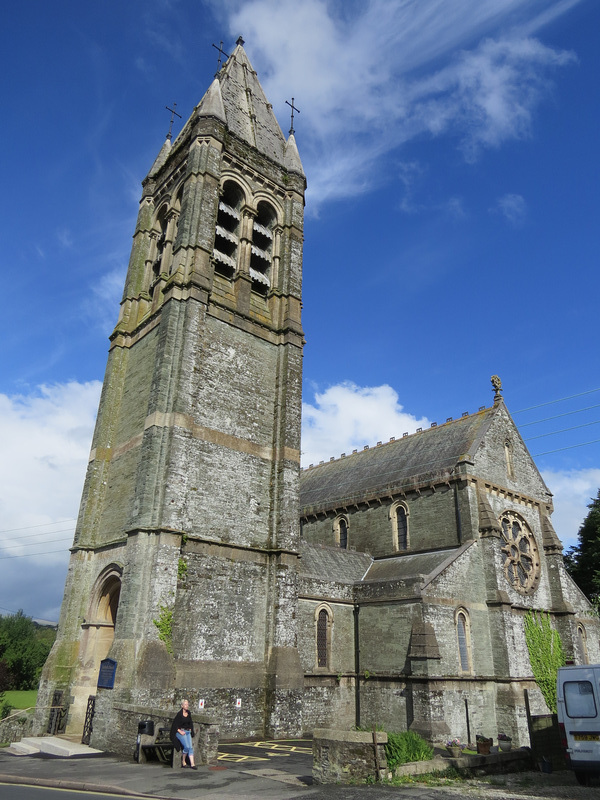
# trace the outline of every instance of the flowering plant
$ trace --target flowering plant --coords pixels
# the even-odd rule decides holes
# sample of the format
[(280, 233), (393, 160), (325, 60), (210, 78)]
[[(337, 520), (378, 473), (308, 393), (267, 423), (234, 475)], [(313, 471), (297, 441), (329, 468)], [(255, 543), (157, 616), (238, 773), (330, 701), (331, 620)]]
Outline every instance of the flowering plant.
[(499, 733), (498, 736), (498, 740), (501, 741), (512, 741), (512, 738), (508, 735), (503, 733)]
[(454, 737), (454, 738), (449, 739), (446, 744), (447, 747), (463, 747), (458, 737)]

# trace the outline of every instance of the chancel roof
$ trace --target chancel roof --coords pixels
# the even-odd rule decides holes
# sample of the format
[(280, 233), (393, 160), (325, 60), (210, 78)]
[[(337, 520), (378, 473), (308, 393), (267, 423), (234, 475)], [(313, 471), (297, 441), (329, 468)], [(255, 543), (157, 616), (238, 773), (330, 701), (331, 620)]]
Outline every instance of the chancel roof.
[(461, 461), (472, 459), (499, 406), (490, 408), (363, 451), (303, 470), (300, 483), (300, 514), (304, 515), (359, 502), (363, 500), (402, 492), (410, 488), (447, 480), (455, 474), (455, 469)]

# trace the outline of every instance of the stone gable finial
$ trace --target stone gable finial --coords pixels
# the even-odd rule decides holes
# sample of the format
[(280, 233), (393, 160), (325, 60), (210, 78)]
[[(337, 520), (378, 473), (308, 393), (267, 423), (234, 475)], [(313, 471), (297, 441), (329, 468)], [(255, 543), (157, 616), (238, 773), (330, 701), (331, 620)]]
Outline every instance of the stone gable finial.
[(499, 402), (502, 398), (502, 381), (498, 375), (494, 375), (491, 377), (491, 381), (494, 391), (494, 403)]

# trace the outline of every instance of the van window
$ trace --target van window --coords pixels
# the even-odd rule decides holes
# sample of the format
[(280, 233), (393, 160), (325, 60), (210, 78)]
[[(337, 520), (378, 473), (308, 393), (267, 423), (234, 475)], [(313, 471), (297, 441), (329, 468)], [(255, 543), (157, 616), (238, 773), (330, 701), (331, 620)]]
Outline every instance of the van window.
[(564, 692), (565, 704), (567, 715), (571, 718), (592, 718), (597, 716), (596, 705), (592, 685), (589, 681), (584, 680), (580, 681), (572, 681), (564, 683)]

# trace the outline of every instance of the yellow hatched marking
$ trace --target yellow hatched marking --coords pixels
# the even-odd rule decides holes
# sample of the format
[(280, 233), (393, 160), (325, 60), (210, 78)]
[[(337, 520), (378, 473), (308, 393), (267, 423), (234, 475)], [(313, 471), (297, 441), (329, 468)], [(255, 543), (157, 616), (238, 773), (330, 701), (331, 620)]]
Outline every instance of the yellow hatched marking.
[(226, 753), (219, 753), (217, 757), (217, 761), (222, 761), (234, 763), (241, 763), (253, 761), (269, 761), (269, 758), (262, 757), (256, 756), (250, 756)]
[(277, 741), (242, 742), (235, 744), (235, 746), (239, 746), (250, 747), (269, 750), (270, 751), (282, 751), (275, 754), (279, 755), (283, 755), (291, 753), (308, 754), (312, 754), (312, 748), (289, 744), (284, 744), (284, 740)]

